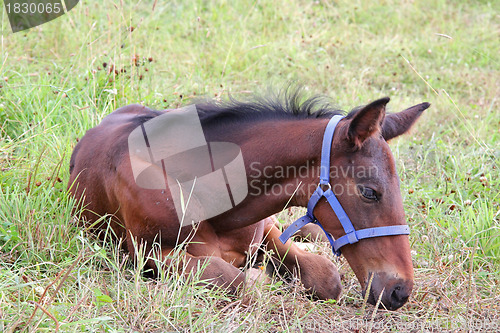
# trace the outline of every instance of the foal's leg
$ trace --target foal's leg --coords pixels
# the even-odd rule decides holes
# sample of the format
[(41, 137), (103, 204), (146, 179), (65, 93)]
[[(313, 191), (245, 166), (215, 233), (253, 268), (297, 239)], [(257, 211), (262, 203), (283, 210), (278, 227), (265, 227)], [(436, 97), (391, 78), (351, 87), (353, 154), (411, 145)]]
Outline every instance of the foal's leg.
[(200, 268), (205, 267), (198, 278), (202, 281), (201, 283), (226, 289), (230, 294), (236, 294), (244, 288), (245, 284), (245, 273), (219, 257), (213, 256), (203, 256), (199, 257), (186, 253), (185, 259), (185, 270), (183, 273), (187, 275), (194, 275)]
[[(165, 268), (175, 270), (186, 277), (192, 277), (196, 275), (199, 270), (202, 270), (196, 279), (200, 281), (199, 283), (211, 287), (218, 287), (224, 289), (231, 294), (236, 295), (242, 292), (248, 292), (255, 284), (257, 279), (262, 278), (251, 270), (243, 271), (237, 268), (220, 257), (216, 256), (195, 256), (186, 252), (180, 260), (176, 262), (170, 259), (164, 260)], [(172, 255), (173, 250), (170, 249), (161, 251), (164, 258)]]
[[(185, 250), (177, 251), (172, 247), (168, 246), (163, 246), (160, 252), (158, 248), (153, 248), (151, 244), (154, 237), (145, 234), (138, 226), (138, 224), (129, 224), (130, 226), (126, 239), (126, 245), (129, 252), (132, 256), (141, 255), (145, 255), (146, 267), (152, 270), (154, 277), (159, 275), (159, 265), (164, 269), (180, 274), (187, 278), (191, 278), (195, 276), (203, 285), (219, 287), (234, 295), (244, 292), (250, 291), (260, 277), (252, 270), (243, 271), (221, 258), (220, 253), (217, 252), (218, 246), (210, 246), (202, 244), (204, 240), (192, 241), (198, 245), (198, 254), (189, 253)], [(136, 246), (143, 246), (141, 253), (137, 253)], [(149, 242), (143, 240), (149, 238)], [(196, 274), (200, 271), (199, 275)]]
[[(196, 280), (201, 281), (198, 283), (212, 287), (219, 287), (226, 290), (230, 293), (235, 295), (246, 288), (246, 278), (245, 273), (217, 256), (195, 256), (184, 251), (178, 252), (171, 248), (163, 248), (160, 254), (154, 250), (152, 251), (150, 246), (146, 246), (144, 253), (146, 256), (146, 267), (153, 271), (153, 276), (159, 276), (159, 265), (164, 269), (172, 272), (176, 272), (188, 279), (196, 276)], [(129, 253), (136, 255), (134, 246), (128, 246)], [(199, 275), (196, 274), (201, 271)]]
[(333, 263), (325, 257), (307, 252), (299, 248), (290, 239), (284, 244), (277, 238), (281, 235), (281, 231), (275, 226), (273, 219), (269, 220), (265, 227), (265, 241), (268, 249), (272, 249), (287, 268), (292, 272), (297, 271), (304, 287), (321, 299), (338, 299), (342, 289), (340, 280), (340, 276), (337, 269)]

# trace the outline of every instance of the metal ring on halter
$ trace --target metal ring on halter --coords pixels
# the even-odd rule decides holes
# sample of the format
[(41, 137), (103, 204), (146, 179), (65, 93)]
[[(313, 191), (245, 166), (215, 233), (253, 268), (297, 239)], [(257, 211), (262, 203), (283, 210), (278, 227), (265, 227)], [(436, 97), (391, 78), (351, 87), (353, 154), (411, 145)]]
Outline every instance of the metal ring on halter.
[[(332, 187), (330, 183), (329, 182), (325, 184), (323, 184), (319, 183), (318, 186), (320, 188), (325, 192), (328, 190), (332, 190)], [(324, 190), (322, 186), (327, 186), (327, 190)]]

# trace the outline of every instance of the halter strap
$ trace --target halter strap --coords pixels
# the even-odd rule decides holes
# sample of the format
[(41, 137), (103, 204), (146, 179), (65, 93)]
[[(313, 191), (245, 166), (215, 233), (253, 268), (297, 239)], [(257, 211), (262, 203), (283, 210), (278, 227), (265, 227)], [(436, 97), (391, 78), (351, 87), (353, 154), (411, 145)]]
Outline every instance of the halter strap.
[(320, 181), (319, 185), (329, 185), (330, 173), (330, 159), (331, 145), (333, 140), (333, 136), (336, 128), (339, 122), (343, 117), (339, 115), (334, 115), (330, 120), (327, 125), (323, 138), (321, 156)]
[[(353, 225), (331, 188), (330, 181), (330, 157), (331, 147), (335, 130), (339, 122), (344, 117), (337, 115), (331, 118), (327, 125), (323, 138), (321, 154), (320, 181), (318, 186), (312, 195), (308, 203), (306, 215), (299, 218), (286, 229), (279, 238), (283, 245), (294, 234), (308, 223), (315, 223), (323, 230), (332, 247), (332, 252), (338, 256), (341, 255), (340, 248), (345, 245), (355, 243), (362, 239), (385, 236), (400, 235), (406, 235), (410, 233), (409, 225), (398, 225), (377, 227), (355, 230)], [(314, 208), (322, 197), (324, 196), (339, 220), (345, 232), (345, 235), (335, 240), (323, 227), (313, 214)], [(329, 187), (325, 192), (322, 186)]]

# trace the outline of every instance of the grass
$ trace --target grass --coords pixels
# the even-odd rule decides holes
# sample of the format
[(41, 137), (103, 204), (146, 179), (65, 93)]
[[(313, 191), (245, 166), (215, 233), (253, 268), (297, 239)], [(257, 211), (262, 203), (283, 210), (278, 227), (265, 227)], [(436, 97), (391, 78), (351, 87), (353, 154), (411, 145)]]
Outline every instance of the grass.
[[(330, 331), (498, 331), (500, 261), (499, 84), (498, 4), (492, 1), (457, 2), (433, 1), (378, 2), (358, 1), (205, 1), (133, 2), (80, 2), (69, 14), (31, 30), (11, 34), (4, 11), (2, 22), (0, 73), (0, 331), (106, 331), (233, 331), (237, 332), (302, 331), (309, 332)], [(338, 303), (309, 300), (299, 285), (277, 282), (258, 288), (249, 306), (223, 293), (195, 286), (192, 280), (184, 280), (166, 273), (158, 282), (143, 278), (137, 265), (113, 245), (98, 243), (74, 225), (73, 200), (66, 195), (69, 156), (78, 138), (118, 106), (140, 102), (155, 108), (183, 106), (199, 96), (217, 97), (238, 96), (282, 86), (291, 81), (302, 82), (311, 93), (324, 93), (345, 109), (390, 95), (392, 112), (425, 101), (433, 103), (411, 134), (390, 143), (396, 158), (411, 236), (415, 271), (415, 290), (407, 306), (393, 313), (364, 306), (358, 284), (344, 259), (335, 259), (324, 244), (315, 250), (334, 259), (343, 274), (345, 291)], [(279, 214), (283, 223), (293, 218), (287, 212)]]

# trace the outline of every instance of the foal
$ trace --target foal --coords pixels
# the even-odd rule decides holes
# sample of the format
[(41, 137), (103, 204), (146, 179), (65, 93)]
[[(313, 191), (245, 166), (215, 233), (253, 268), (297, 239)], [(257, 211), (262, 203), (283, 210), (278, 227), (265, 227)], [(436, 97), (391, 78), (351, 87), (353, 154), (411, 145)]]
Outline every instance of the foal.
[[(277, 239), (282, 233), (271, 216), (289, 206), (305, 207), (319, 184), (323, 133), (331, 117), (343, 113), (323, 105), (314, 98), (300, 103), (300, 96), (294, 94), (281, 101), (263, 99), (251, 102), (204, 103), (195, 106), (207, 142), (230, 142), (240, 147), (247, 179), (248, 193), (244, 199), (225, 212), (192, 225), (181, 226), (170, 190), (149, 189), (138, 186), (132, 168), (128, 139), (133, 130), (173, 110), (155, 111), (140, 105), (131, 105), (120, 108), (109, 115), (97, 126), (89, 130), (76, 146), (71, 158), (69, 190), (82, 204), (81, 219), (98, 233), (109, 226), (117, 237), (123, 239), (127, 250), (134, 254), (134, 244), (144, 243), (147, 252), (155, 241), (161, 245), (161, 256), (168, 266), (168, 257), (183, 241), (188, 274), (207, 262), (201, 278), (236, 293), (245, 282), (245, 273), (239, 270), (263, 242), (290, 271), (300, 271), (301, 284), (320, 299), (338, 299), (341, 291), (340, 276), (332, 262), (321, 256), (301, 250), (290, 239), (284, 244)], [(338, 122), (329, 149), (329, 182), (327, 187), (331, 188), (356, 230), (378, 227), (406, 225), (395, 162), (386, 142), (408, 131), (429, 104), (424, 103), (395, 114), (385, 114), (385, 108), (390, 99), (384, 98), (352, 111)], [(343, 247), (342, 252), (356, 275), (365, 293), (370, 277), (372, 281), (368, 301), (374, 304), (382, 292), (381, 300), (385, 308), (395, 310), (407, 301), (413, 286), (413, 271), (408, 237), (406, 233), (359, 240)], [(323, 197), (314, 208), (313, 214), (327, 233), (337, 239), (345, 234), (338, 217)], [(112, 218), (103, 223), (100, 217), (111, 213)], [(155, 271), (156, 263), (150, 259), (146, 264)]]

